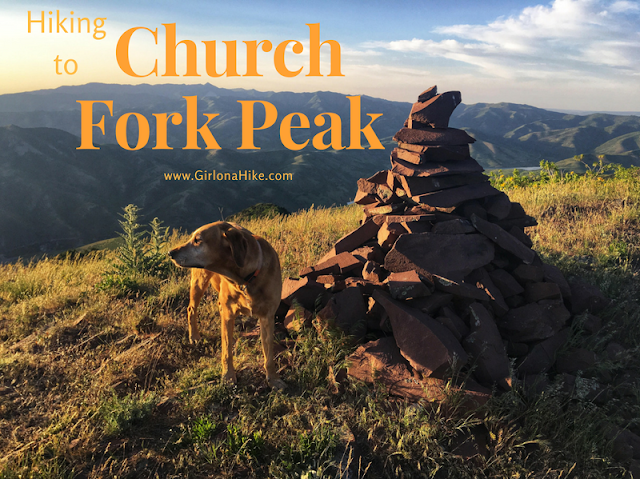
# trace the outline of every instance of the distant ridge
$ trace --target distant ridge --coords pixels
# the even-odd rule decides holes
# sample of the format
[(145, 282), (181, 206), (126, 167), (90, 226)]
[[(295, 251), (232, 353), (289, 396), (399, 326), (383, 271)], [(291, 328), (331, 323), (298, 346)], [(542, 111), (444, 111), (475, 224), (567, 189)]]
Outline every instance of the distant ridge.
[(640, 116), (640, 111), (613, 111), (591, 110), (571, 110), (553, 109), (549, 110), (567, 114), (574, 114), (584, 116), (600, 113), (605, 114), (624, 116)]
[[(120, 85), (95, 83), (0, 96), (0, 259), (74, 247), (114, 236), (120, 210), (129, 203), (137, 204), (150, 219), (158, 215), (168, 226), (190, 229), (219, 218), (221, 209), (225, 217), (260, 202), (271, 202), (292, 211), (314, 205), (346, 204), (354, 198), (357, 179), (388, 168), (392, 136), (402, 127), (412, 105), (362, 96), (363, 126), (369, 121), (363, 113), (383, 113), (373, 127), (387, 150), (366, 150), (318, 151), (310, 147), (298, 151), (284, 150), (277, 127), (255, 133), (260, 150), (245, 152), (236, 149), (241, 143), (241, 108), (238, 100), (264, 100), (276, 105), (280, 118), (291, 112), (301, 112), (312, 119), (321, 112), (335, 112), (345, 119), (349, 117), (349, 104), (344, 95), (332, 92), (291, 93), (219, 88), (212, 85)], [(575, 115), (512, 103), (459, 105), (451, 117), (450, 126), (463, 129), (476, 139), (470, 153), (485, 168), (537, 167), (543, 158), (564, 168), (579, 171), (585, 166), (573, 157), (580, 156), (590, 164), (601, 154), (605, 161), (640, 166), (640, 116), (603, 114)], [(181, 150), (185, 143), (183, 127), (175, 126), (169, 130), (168, 142), (172, 150), (127, 151), (114, 144), (114, 118), (105, 119), (106, 135), (99, 150), (79, 150), (80, 117), (78, 100), (113, 100), (115, 117), (132, 110), (151, 118), (154, 113), (186, 110), (184, 96), (198, 96), (198, 111), (220, 113), (211, 126), (213, 135), (221, 140), (222, 150)], [(163, 173), (192, 173), (198, 170), (225, 172), (243, 170), (294, 173), (292, 182), (241, 182), (171, 181), (163, 179)], [(300, 142), (325, 127), (293, 133), (294, 141)], [(348, 138), (348, 125), (343, 124), (343, 138)]]
[[(337, 112), (343, 119), (343, 138), (347, 136), (349, 105), (343, 94), (325, 91), (298, 93), (219, 88), (211, 84), (187, 85), (127, 85), (91, 83), (85, 85), (60, 87), (55, 89), (0, 95), (0, 125), (15, 125), (27, 128), (38, 127), (56, 128), (80, 136), (79, 105), (76, 100), (112, 100), (114, 104), (114, 118), (107, 116), (105, 122), (106, 136), (95, 134), (95, 144), (114, 143), (115, 119), (126, 112), (136, 111), (151, 119), (153, 113), (175, 111), (184, 113), (186, 104), (182, 96), (197, 96), (199, 113), (214, 112), (220, 115), (209, 124), (215, 137), (224, 139), (223, 148), (237, 148), (240, 144), (241, 107), (237, 100), (254, 100), (269, 101), (277, 107), (280, 118), (291, 112), (302, 112), (311, 119), (322, 112)], [(602, 144), (613, 140), (617, 137), (640, 130), (640, 117), (633, 115), (615, 115), (608, 113), (573, 114), (506, 102), (502, 103), (460, 104), (450, 119), (452, 127), (465, 129), (479, 141), (472, 148), (472, 155), (484, 166), (489, 168), (537, 166), (541, 159), (558, 162), (582, 154), (591, 155)], [(376, 132), (381, 139), (390, 139), (402, 125), (411, 104), (362, 96), (363, 121), (368, 121), (367, 112), (384, 113), (374, 124)], [(283, 150), (277, 126), (267, 130), (256, 132), (256, 144), (263, 150)], [(168, 133), (168, 144), (180, 149), (185, 144), (184, 127), (170, 125)], [(312, 123), (310, 131), (293, 132), (294, 141), (303, 140), (323, 129)], [(96, 105), (96, 115), (107, 113), (105, 105)], [(151, 128), (150, 146), (155, 144), (155, 128)], [(631, 150), (617, 153), (630, 156), (635, 157)], [(256, 122), (261, 120), (262, 111), (258, 107)]]
[[(293, 211), (311, 206), (328, 206), (348, 203), (355, 193), (357, 179), (387, 167), (389, 157), (379, 149), (376, 156), (364, 151), (346, 151), (327, 153), (315, 151), (299, 152), (285, 150), (242, 153), (227, 149), (212, 151), (155, 150), (147, 149), (129, 153), (114, 145), (105, 145), (99, 150), (76, 150), (79, 139), (70, 133), (50, 128), (24, 128), (9, 126), (0, 128), (0, 168), (0, 261), (41, 252), (58, 251), (113, 237), (119, 229), (118, 220), (124, 206), (133, 203), (142, 208), (143, 222), (157, 216), (168, 226), (190, 230), (205, 223), (216, 221), (257, 203), (269, 202)], [(197, 170), (212, 172), (247, 172), (280, 173), (292, 173), (292, 181), (223, 181), (165, 180), (164, 173), (187, 173), (193, 176)]]

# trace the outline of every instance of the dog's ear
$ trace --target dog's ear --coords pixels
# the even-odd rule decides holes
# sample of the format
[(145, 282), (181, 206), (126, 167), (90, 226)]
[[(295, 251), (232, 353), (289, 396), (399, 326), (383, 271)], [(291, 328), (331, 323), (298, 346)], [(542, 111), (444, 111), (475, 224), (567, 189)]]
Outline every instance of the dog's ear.
[(248, 243), (243, 233), (235, 228), (230, 228), (223, 233), (230, 245), (233, 257), (236, 264), (240, 268), (244, 266), (246, 256), (248, 248)]

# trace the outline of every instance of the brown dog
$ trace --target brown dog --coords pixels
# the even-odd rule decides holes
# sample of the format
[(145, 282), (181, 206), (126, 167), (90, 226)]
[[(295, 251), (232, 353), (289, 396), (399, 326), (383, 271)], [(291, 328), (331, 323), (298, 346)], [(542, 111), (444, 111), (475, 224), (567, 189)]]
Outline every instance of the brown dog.
[(285, 388), (285, 383), (280, 380), (275, 368), (273, 353), (275, 313), (280, 303), (282, 285), (280, 265), (278, 255), (266, 240), (233, 223), (215, 222), (201, 227), (194, 232), (187, 243), (171, 250), (169, 255), (175, 264), (181, 267), (192, 268), (188, 314), (189, 336), (192, 343), (200, 339), (197, 318), (197, 308), (210, 282), (219, 293), (218, 301), (222, 324), (222, 363), (224, 379), (233, 383), (237, 381), (233, 360), (233, 335), (235, 318), (239, 314), (257, 317), (260, 322), (260, 333), (263, 350), (267, 381), (272, 388)]

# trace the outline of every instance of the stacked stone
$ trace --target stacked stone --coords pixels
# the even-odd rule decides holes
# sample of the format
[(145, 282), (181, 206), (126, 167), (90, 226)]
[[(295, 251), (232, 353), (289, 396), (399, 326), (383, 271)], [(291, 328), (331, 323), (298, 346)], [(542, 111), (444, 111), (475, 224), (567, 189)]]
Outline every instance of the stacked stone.
[(556, 267), (542, 263), (523, 228), (537, 224), (519, 205), (491, 186), (481, 166), (470, 155), (469, 144), (476, 141), (464, 131), (447, 127), (450, 116), (461, 100), (460, 92), (438, 94), (435, 86), (421, 93), (402, 129), (393, 137), (399, 146), (391, 154), (391, 168), (359, 181), (355, 202), (365, 207), (362, 226), (341, 238), (320, 262), (299, 272), (301, 279), (285, 280), (282, 301), (289, 308), (284, 325), (294, 329), (311, 320), (315, 310), (320, 321), (331, 322), (358, 340), (373, 336), (379, 339), (365, 343), (350, 358), (349, 374), (367, 381), (382, 381), (392, 393), (411, 398), (439, 399), (442, 383), (454, 371), (469, 372), (465, 388), (478, 398), (488, 398), (494, 385), (507, 390), (512, 384), (510, 358), (515, 358), (517, 378), (537, 383), (547, 378), (543, 375), (553, 367), (557, 350), (568, 340), (571, 314), (603, 306), (603, 297), (583, 284), (571, 286)]

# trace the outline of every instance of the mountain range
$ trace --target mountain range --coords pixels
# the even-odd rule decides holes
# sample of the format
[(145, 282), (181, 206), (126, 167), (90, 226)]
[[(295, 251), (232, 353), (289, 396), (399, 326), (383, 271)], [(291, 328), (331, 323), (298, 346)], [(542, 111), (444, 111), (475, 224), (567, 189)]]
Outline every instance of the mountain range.
[[(131, 202), (141, 207), (147, 221), (157, 215), (168, 226), (192, 229), (260, 202), (273, 202), (290, 210), (347, 203), (355, 193), (357, 179), (388, 168), (390, 150), (396, 145), (391, 139), (404, 123), (412, 104), (362, 96), (362, 126), (368, 123), (367, 113), (383, 113), (372, 125), (386, 150), (317, 150), (310, 146), (297, 152), (282, 146), (278, 125), (255, 133), (255, 144), (260, 150), (236, 150), (241, 143), (241, 101), (255, 100), (273, 103), (280, 119), (292, 112), (302, 112), (312, 121), (309, 130), (293, 129), (292, 140), (300, 143), (328, 126), (316, 127), (312, 119), (320, 113), (333, 112), (342, 118), (342, 139), (349, 141), (349, 102), (345, 95), (331, 92), (296, 93), (222, 89), (211, 85), (136, 85), (90, 84), (0, 96), (0, 261), (41, 252), (62, 250), (114, 236), (122, 208)], [(478, 140), (472, 146), (472, 155), (486, 168), (536, 167), (542, 158), (579, 171), (582, 166), (574, 157), (585, 154), (585, 161), (603, 154), (606, 161), (640, 166), (640, 116), (603, 114), (573, 115), (510, 103), (488, 104), (459, 105), (452, 116), (449, 126), (463, 129)], [(166, 141), (174, 150), (153, 150), (156, 139), (152, 114), (175, 111), (185, 115), (185, 96), (197, 96), (199, 113), (219, 113), (208, 125), (222, 150), (183, 150), (186, 140), (184, 127), (170, 125)], [(130, 152), (115, 144), (115, 121), (126, 112), (137, 112), (152, 120), (149, 147)], [(293, 181), (205, 181), (165, 179), (165, 173), (193, 173), (199, 170), (216, 173), (247, 171), (270, 173), (293, 173)], [(105, 136), (94, 127), (96, 150), (76, 150), (80, 143), (80, 100), (113, 100), (113, 118), (103, 104), (95, 107), (94, 124), (105, 114)], [(264, 118), (264, 109), (257, 106), (255, 123), (260, 125)]]

